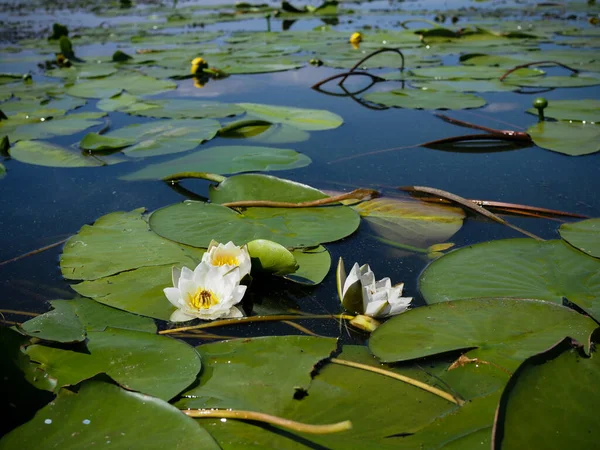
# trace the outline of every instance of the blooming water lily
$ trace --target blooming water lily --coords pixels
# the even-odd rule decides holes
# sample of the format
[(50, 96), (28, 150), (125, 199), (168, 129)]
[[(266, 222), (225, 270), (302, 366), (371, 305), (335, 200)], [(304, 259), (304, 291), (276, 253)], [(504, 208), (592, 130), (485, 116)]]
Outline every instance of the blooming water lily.
[(212, 320), (222, 318), (228, 318), (243, 317), (242, 313), (235, 305), (240, 302), (246, 290), (246, 286), (240, 284), (240, 269), (236, 267), (232, 269), (226, 266), (214, 266), (201, 262), (193, 271), (186, 267), (181, 269), (173, 268), (172, 274), (174, 287), (164, 288), (167, 299), (178, 309), (171, 314), (170, 321), (179, 322), (191, 320), (197, 318), (205, 320)]
[(212, 266), (223, 266), (232, 269), (239, 266), (240, 279), (244, 278), (251, 271), (251, 259), (246, 245), (241, 247), (237, 246), (231, 241), (226, 244), (217, 243), (214, 239), (209, 245), (207, 252), (203, 255), (202, 262), (203, 262)]
[(387, 317), (401, 313), (407, 310), (412, 300), (412, 297), (402, 297), (403, 283), (392, 286), (391, 280), (387, 277), (376, 282), (375, 277), (368, 264), (360, 266), (356, 262), (347, 277), (342, 258), (340, 258), (337, 271), (337, 280), (338, 294), (345, 309), (351, 312), (376, 318)]

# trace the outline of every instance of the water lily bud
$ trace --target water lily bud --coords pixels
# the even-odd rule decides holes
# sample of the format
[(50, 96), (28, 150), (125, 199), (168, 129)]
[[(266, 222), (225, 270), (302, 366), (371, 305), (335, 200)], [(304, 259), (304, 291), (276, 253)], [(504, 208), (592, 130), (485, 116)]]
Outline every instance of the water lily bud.
[(544, 114), (543, 110), (548, 106), (548, 102), (545, 98), (541, 97), (537, 98), (533, 101), (533, 107), (537, 109), (538, 111), (538, 116), (540, 121), (544, 121)]
[(191, 74), (195, 74), (203, 72), (203, 70), (208, 68), (209, 66), (207, 62), (202, 58), (200, 57), (196, 57), (198, 58), (193, 59), (191, 63), (191, 71), (190, 69)]
[(363, 37), (361, 33), (360, 32), (356, 32), (352, 34), (349, 40), (350, 43), (356, 45), (362, 42)]
[(380, 322), (369, 316), (363, 315), (356, 315), (349, 323), (354, 327), (370, 333), (374, 331), (380, 324)]

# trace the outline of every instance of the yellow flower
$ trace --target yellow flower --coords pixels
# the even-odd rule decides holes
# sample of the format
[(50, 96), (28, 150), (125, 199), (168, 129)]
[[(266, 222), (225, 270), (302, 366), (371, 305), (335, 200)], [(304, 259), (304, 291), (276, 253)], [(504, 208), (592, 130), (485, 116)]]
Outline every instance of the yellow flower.
[(354, 45), (358, 45), (361, 41), (362, 42), (363, 37), (361, 33), (360, 32), (356, 32), (352, 34), (349, 40), (350, 43)]
[(198, 58), (193, 59), (191, 63), (191, 69), (190, 71), (193, 75), (201, 72), (209, 67), (208, 63), (202, 58), (200, 57), (196, 57)]

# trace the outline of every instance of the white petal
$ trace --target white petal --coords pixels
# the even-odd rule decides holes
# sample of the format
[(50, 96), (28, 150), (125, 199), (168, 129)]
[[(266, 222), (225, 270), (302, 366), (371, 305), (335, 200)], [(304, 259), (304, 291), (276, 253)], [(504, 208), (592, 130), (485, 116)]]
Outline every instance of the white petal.
[(172, 269), (172, 282), (174, 287), (177, 287), (181, 274), (182, 270), (175, 266), (173, 266)]
[(184, 279), (191, 280), (193, 277), (193, 271), (189, 269), (190, 268), (183, 266), (180, 272), (180, 278), (178, 279)]
[(180, 294), (180, 290), (177, 288), (173, 288), (169, 287), (162, 290), (167, 298), (174, 306), (178, 308), (182, 306), (183, 302)]
[(170, 319), (171, 322), (183, 322), (191, 320), (197, 318), (194, 316), (192, 316), (185, 313), (180, 309), (177, 309), (171, 314)]
[(382, 314), (388, 304), (386, 301), (376, 301), (372, 302), (369, 302), (366, 307), (365, 310), (365, 315), (375, 318), (382, 316)]
[(242, 311), (238, 308), (236, 307), (232, 307), (229, 311), (227, 315), (221, 317), (224, 318), (239, 318), (244, 317), (244, 315)]
[(355, 263), (349, 273), (345, 281), (344, 286), (342, 292), (342, 297), (344, 297), (349, 287), (355, 283), (360, 280), (360, 271), (358, 263)]

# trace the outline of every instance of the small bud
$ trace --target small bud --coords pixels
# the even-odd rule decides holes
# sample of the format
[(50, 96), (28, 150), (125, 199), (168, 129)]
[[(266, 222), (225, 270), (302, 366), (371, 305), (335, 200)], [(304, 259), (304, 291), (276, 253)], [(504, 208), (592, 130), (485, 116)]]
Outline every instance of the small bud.
[(356, 45), (362, 42), (363, 38), (362, 34), (360, 32), (356, 32), (352, 34), (349, 40), (350, 43)]
[(356, 315), (349, 323), (354, 327), (367, 332), (372, 333), (380, 324), (380, 322), (373, 318), (369, 316), (363, 315)]

